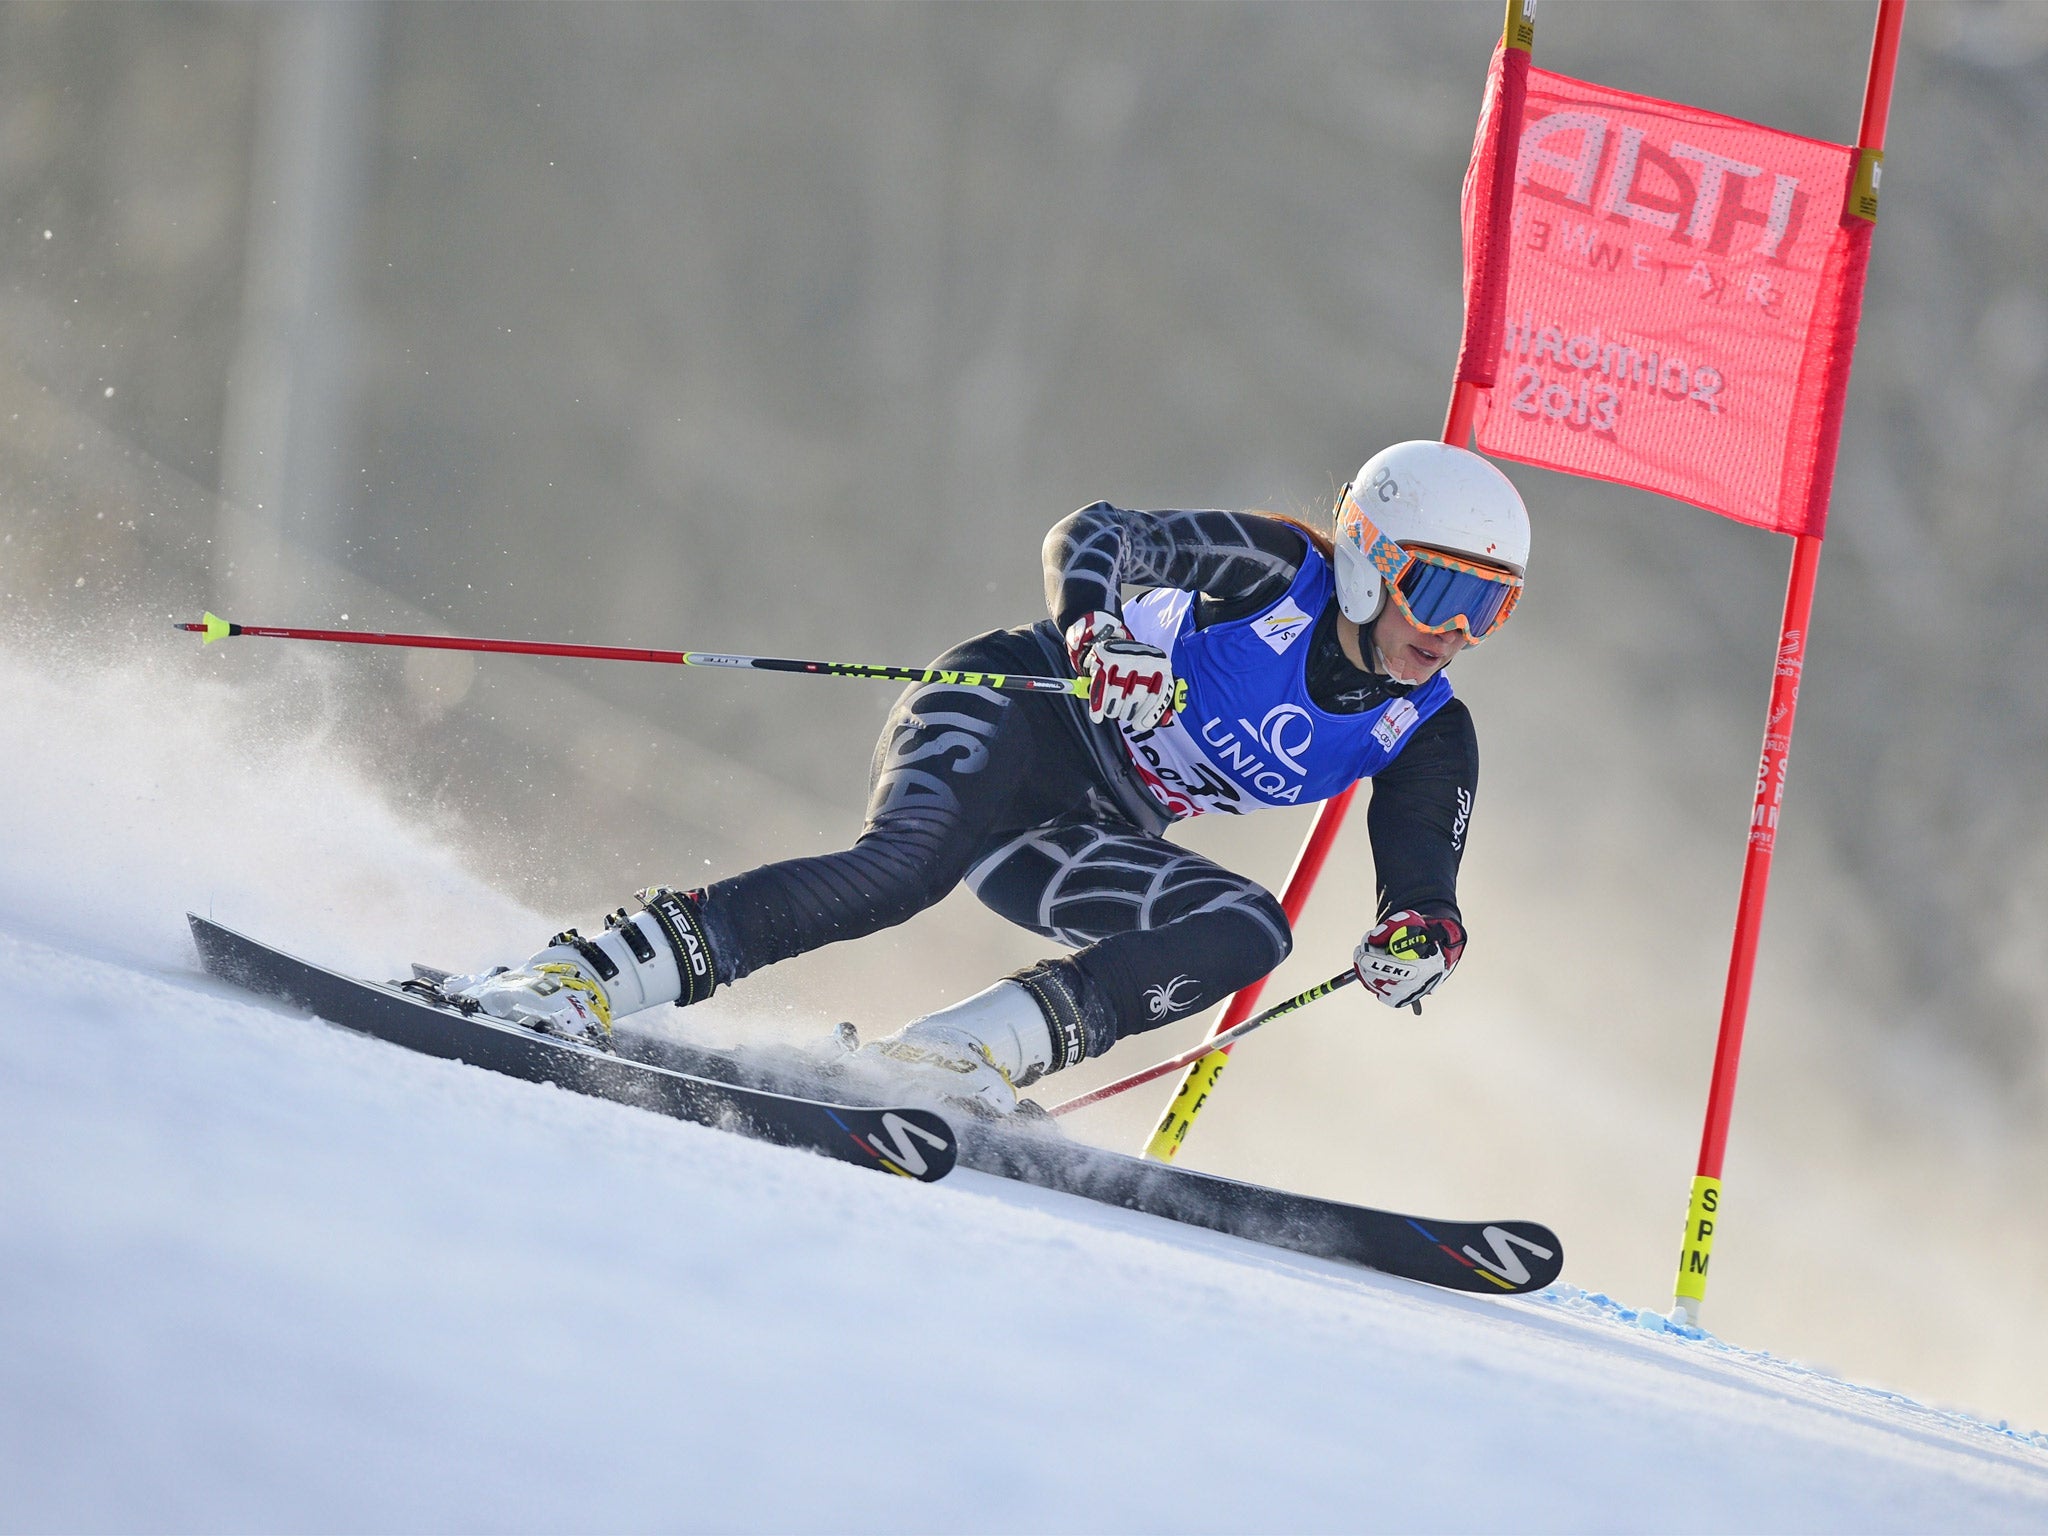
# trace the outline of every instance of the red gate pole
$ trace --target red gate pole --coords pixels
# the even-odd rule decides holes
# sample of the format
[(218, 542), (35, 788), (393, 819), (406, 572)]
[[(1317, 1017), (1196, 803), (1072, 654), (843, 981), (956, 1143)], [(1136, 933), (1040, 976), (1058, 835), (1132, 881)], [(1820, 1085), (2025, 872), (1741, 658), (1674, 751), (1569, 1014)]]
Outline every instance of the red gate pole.
[[(1806, 652), (1822, 535), (1798, 535), (1789, 577), (1719, 1031), (1696, 1174), (1693, 1181), (1674, 1296), (1676, 1313), (1696, 1325), (1703, 1302), (1710, 1256), (1721, 1200), (1721, 1176)], [(1857, 144), (1862, 153), (1856, 187), (1867, 199), (1868, 214), (1851, 212), (1874, 221), (1878, 167), (1882, 157), (1905, 0), (1880, 0)], [(1815, 475), (1819, 513), (1825, 514), (1841, 420), (1840, 401), (1847, 382), (1847, 358), (1843, 358), (1820, 450), (1827, 470)], [(1860, 274), (1849, 300), (1861, 307)]]
[[(1164, 1116), (1143, 1148), (1145, 1157), (1170, 1162), (1182, 1146), (1194, 1120), (1208, 1100), (1232, 1049), (1227, 1045), (1205, 1055), (1187, 1070)], [(1290, 926), (1298, 921), (1357, 791), (1354, 784), (1321, 804), (1284, 887), (1280, 902)], [(1461, 379), (1453, 387), (1442, 440), (1462, 448), (1469, 442), (1481, 386)], [(1527, 57), (1532, 48), (1534, 0), (1507, 0), (1503, 44)], [(1235, 994), (1211, 1030), (1212, 1037), (1251, 1017), (1266, 984), (1263, 978)], [(1511, 182), (1515, 169), (1511, 150), (1498, 174)], [(1515, 130), (1519, 129), (1519, 96), (1512, 97)], [(1507, 213), (1506, 203), (1498, 203), (1498, 218), (1504, 230)], [(1498, 350), (1497, 327), (1487, 355)], [(1493, 303), (1497, 310), (1503, 288)]]

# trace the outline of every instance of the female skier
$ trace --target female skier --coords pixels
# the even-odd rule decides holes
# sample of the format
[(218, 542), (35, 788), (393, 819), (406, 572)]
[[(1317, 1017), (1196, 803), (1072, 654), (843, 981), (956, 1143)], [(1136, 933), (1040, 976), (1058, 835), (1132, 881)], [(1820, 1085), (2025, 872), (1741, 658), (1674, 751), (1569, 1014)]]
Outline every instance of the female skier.
[(1088, 705), (999, 692), (968, 678), (911, 686), (894, 706), (874, 755), (867, 822), (851, 849), (764, 866), (695, 891), (649, 890), (592, 937), (568, 930), (520, 967), (447, 983), (448, 995), (494, 1015), (561, 1036), (608, 1041), (613, 1020), (666, 1001), (685, 1007), (769, 964), (906, 921), (964, 881), (989, 908), (1068, 949), (863, 1049), (938, 1094), (999, 1113), (1015, 1109), (1017, 1089), (1224, 998), (1274, 969), (1291, 949), (1289, 922), (1265, 888), (1161, 837), (1181, 817), (1323, 801), (1365, 776), (1376, 781), (1367, 818), (1380, 892), (1354, 959), (1369, 990), (1391, 1007), (1418, 1003), (1456, 968), (1466, 942), (1455, 887), (1478, 776), (1474, 725), (1443, 673), (1450, 660), (1504, 624), (1520, 597), (1530, 540), (1526, 509), (1510, 481), (1480, 456), (1438, 442), (1414, 440), (1374, 455), (1336, 501), (1333, 536), (1277, 515), (1215, 511), (1136, 512), (1097, 502), (1056, 524), (1043, 545), (1050, 621), (970, 639), (933, 663), (948, 672), (1087, 676)]

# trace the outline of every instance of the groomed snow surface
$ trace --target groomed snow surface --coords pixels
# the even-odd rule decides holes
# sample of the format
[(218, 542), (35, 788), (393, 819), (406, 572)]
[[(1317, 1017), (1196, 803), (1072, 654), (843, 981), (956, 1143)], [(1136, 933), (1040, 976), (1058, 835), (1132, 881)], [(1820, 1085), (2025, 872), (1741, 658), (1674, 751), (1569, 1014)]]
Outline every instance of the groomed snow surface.
[(4, 935), (0, 965), (16, 983), (0, 1050), (0, 1372), (0, 1520), (14, 1530), (754, 1529), (1041, 1530), (1665, 1529), (2037, 1530), (2048, 1523), (2048, 1453), (2007, 1434), (1752, 1355), (1628, 1326), (1617, 1311), (1570, 1291), (1530, 1302), (1462, 1298), (963, 1173), (926, 1187), (403, 1052), (180, 978)]
[(385, 927), (408, 899), (510, 932), (531, 922), (336, 771), (208, 758), (205, 698), (187, 698), (144, 783), (111, 757), (65, 753), (55, 720), (137, 708), (131, 695), (67, 691), (11, 674), (16, 715), (51, 727), (15, 764), (13, 811), (0, 832), (0, 1476), (0, 1530), (765, 1530), (1185, 1531), (1518, 1530), (1975, 1531), (2048, 1529), (2048, 1442), (1689, 1336), (1566, 1286), (1525, 1301), (1461, 1297), (965, 1173), (927, 1187), (400, 1051), (251, 999), (196, 974), (179, 913), (188, 902), (319, 959), (365, 968), (388, 962), (353, 919), (373, 892)]

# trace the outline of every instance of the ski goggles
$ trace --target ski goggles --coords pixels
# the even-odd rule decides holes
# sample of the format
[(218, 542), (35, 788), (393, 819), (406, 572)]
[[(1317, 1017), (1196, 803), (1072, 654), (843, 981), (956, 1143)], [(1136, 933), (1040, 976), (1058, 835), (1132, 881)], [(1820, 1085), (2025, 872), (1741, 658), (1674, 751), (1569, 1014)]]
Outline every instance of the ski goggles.
[(1477, 643), (1504, 625), (1518, 604), (1523, 588), (1522, 579), (1503, 569), (1481, 565), (1423, 547), (1402, 546), (1409, 561), (1389, 587), (1405, 618), (1424, 632), (1438, 634), (1461, 628), (1472, 643)]
[(1378, 528), (1363, 508), (1353, 486), (1347, 485), (1339, 497), (1336, 513), (1336, 538), (1349, 544), (1378, 571), (1404, 616), (1422, 632), (1439, 634), (1461, 628), (1475, 644), (1504, 624), (1519, 601), (1523, 580), (1505, 569), (1480, 564), (1418, 545), (1400, 545)]

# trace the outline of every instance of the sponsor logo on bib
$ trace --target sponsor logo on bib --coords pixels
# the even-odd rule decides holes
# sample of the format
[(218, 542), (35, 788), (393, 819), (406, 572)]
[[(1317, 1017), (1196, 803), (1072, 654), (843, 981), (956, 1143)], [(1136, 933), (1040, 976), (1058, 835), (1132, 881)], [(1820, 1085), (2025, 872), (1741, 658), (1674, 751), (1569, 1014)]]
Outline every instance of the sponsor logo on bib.
[(1287, 775), (1304, 778), (1308, 770), (1299, 758), (1311, 748), (1314, 731), (1314, 720), (1300, 706), (1284, 703), (1269, 709), (1257, 726), (1241, 716), (1236, 723), (1244, 735), (1240, 736), (1213, 716), (1203, 724), (1201, 735), (1215, 753), (1216, 765), (1275, 802), (1292, 803), (1299, 801), (1302, 785), (1289, 782)]
[(1372, 734), (1383, 748), (1392, 750), (1405, 734), (1419, 720), (1419, 713), (1412, 701), (1402, 697), (1388, 707), (1373, 729)]
[(1283, 654), (1299, 636), (1307, 631), (1313, 622), (1311, 616), (1302, 611), (1290, 596), (1284, 598), (1270, 610), (1251, 622), (1250, 628), (1263, 642), (1277, 654)]
[(1296, 705), (1283, 703), (1269, 710), (1256, 728), (1240, 716), (1239, 723), (1246, 732), (1269, 750), (1279, 762), (1296, 775), (1304, 775), (1306, 770), (1297, 758), (1311, 746), (1314, 730), (1313, 721), (1306, 711)]

